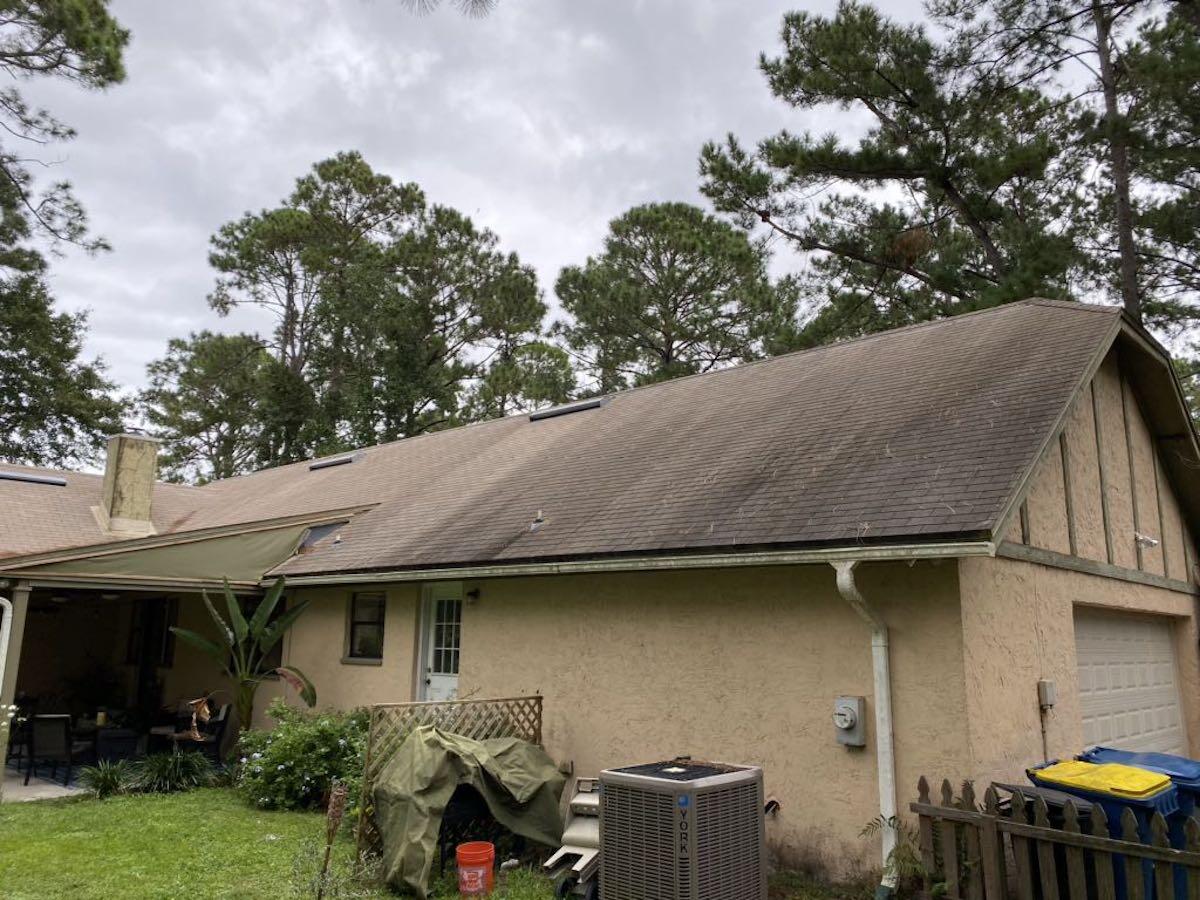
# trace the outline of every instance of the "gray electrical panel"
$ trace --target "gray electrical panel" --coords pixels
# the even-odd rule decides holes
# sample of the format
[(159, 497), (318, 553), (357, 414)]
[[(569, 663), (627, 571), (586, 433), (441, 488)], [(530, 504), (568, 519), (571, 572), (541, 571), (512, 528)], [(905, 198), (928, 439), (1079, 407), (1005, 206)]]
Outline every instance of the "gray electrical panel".
[(837, 742), (845, 746), (854, 747), (864, 747), (866, 742), (865, 725), (865, 698), (860, 696), (843, 696), (835, 699), (833, 720)]

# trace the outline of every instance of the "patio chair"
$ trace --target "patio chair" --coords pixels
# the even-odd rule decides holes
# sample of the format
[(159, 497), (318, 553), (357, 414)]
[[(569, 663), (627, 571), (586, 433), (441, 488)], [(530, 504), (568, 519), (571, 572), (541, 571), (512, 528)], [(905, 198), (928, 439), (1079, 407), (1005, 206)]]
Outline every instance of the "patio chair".
[(176, 750), (195, 750), (202, 753), (216, 765), (220, 765), (222, 761), (221, 752), (230, 717), (231, 706), (225, 703), (207, 722), (197, 725), (201, 738), (198, 742), (192, 737), (190, 730), (172, 735)]
[(36, 711), (37, 702), (35, 698), (19, 697), (16, 701), (17, 710), (16, 715), (10, 727), (5, 762), (15, 761), (19, 773), (21, 760), (28, 760), (28, 756), (31, 728), (31, 719)]
[(139, 734), (132, 729), (118, 728), (101, 728), (96, 735), (95, 753), (97, 762), (102, 761), (114, 762), (134, 758), (138, 755)]
[(29, 762), (24, 783), (28, 785), (31, 777), (35, 775), (39, 763), (51, 763), (51, 779), (56, 778), (58, 765), (62, 762), (66, 767), (64, 785), (69, 787), (73, 765), (79, 760), (89, 757), (93, 749), (92, 741), (74, 741), (69, 714), (55, 715), (36, 715), (31, 721)]

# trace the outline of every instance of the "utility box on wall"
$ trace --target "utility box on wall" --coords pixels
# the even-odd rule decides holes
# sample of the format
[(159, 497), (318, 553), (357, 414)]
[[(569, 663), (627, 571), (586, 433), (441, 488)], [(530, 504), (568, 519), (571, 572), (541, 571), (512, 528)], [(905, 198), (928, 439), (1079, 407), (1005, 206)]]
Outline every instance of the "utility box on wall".
[(833, 718), (836, 737), (839, 744), (850, 747), (864, 747), (866, 742), (865, 727), (865, 697), (843, 696), (835, 699)]

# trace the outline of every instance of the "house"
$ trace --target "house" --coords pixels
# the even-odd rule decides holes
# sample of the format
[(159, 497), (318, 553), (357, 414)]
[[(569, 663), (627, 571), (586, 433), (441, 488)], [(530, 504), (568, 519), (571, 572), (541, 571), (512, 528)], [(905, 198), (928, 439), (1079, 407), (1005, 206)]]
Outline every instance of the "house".
[[(170, 640), (167, 624), (206, 627), (198, 591), (225, 576), (248, 596), (283, 574), (291, 595), (315, 598), (286, 639), (281, 654), (313, 679), (323, 706), (461, 696), (544, 695), (546, 748), (578, 772), (681, 754), (761, 764), (780, 807), (767, 832), (782, 858), (823, 859), (832, 869), (878, 864), (880, 847), (858, 836), (870, 819), (908, 804), (919, 776), (1017, 780), (1026, 765), (1095, 743), (1200, 754), (1196, 536), (1200, 531), (1200, 447), (1165, 350), (1116, 308), (1033, 300), (524, 415), (510, 417), (195, 487), (154, 483), (154, 442), (133, 434), (112, 439), (104, 476), (11, 467), (0, 470), (0, 593), (16, 605), (2, 695), (67, 693), (64, 684), (94, 684), (97, 666), (116, 673), (129, 703), (172, 701), (221, 687), (208, 662)], [(835, 700), (865, 697), (858, 730), (834, 726)]]

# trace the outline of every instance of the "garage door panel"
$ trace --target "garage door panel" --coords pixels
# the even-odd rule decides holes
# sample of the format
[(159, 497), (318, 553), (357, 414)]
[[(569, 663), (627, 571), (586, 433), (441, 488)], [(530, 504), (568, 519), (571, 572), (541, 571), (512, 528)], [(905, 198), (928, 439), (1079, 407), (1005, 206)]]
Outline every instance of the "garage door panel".
[(1075, 616), (1076, 644), (1079, 673), (1079, 685), (1085, 744), (1105, 744), (1131, 750), (1185, 753), (1187, 749), (1181, 714), (1174, 641), (1170, 620), (1162, 617), (1140, 617), (1077, 608)]

